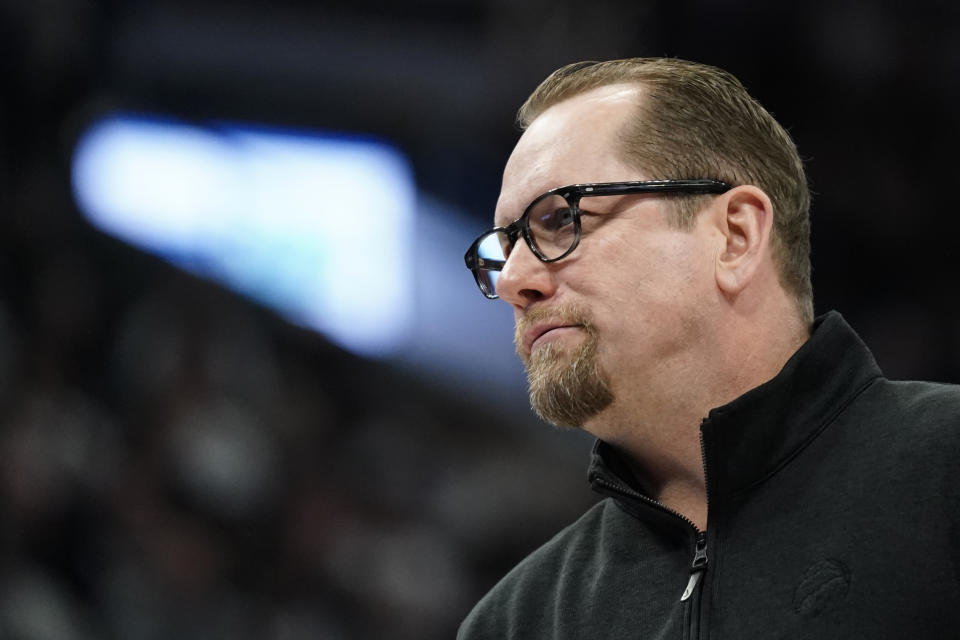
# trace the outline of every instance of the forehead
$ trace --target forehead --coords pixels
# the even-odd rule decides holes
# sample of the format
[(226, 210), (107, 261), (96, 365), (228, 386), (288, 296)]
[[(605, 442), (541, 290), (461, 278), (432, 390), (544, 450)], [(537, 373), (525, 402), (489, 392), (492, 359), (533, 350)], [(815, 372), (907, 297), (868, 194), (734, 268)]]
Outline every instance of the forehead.
[(601, 87), (570, 98), (548, 108), (531, 123), (519, 140), (505, 167), (501, 192), (495, 216), (495, 224), (507, 224), (521, 215), (524, 209), (535, 197), (552, 188), (574, 183), (601, 182), (642, 179), (637, 169), (627, 165), (618, 153), (619, 135), (628, 119), (634, 116), (643, 90), (638, 85), (621, 84)]

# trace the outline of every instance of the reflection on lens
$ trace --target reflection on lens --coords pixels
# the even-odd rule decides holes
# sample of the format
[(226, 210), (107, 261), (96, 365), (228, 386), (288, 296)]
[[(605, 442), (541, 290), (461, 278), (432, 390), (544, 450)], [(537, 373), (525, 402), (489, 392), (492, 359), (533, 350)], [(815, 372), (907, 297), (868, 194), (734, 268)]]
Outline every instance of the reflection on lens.
[(532, 237), (539, 251), (548, 259), (554, 259), (564, 254), (574, 244), (576, 237), (576, 218), (573, 211), (565, 199), (559, 195), (551, 195), (543, 198), (535, 203), (530, 210), (528, 221)]
[(482, 240), (477, 249), (478, 257), (481, 261), (481, 265), (485, 262), (498, 262), (503, 263), (506, 259), (506, 255), (504, 250), (505, 242), (504, 234), (498, 232), (494, 232), (489, 234)]
[(486, 289), (486, 292), (490, 294), (497, 294), (496, 288), (501, 272), (499, 271), (489, 271), (485, 270), (480, 272), (483, 281), (483, 285)]
[(509, 252), (509, 238), (503, 232), (491, 232), (481, 240), (477, 248), (477, 276), (480, 284), (485, 293), (493, 296), (496, 292), (496, 284)]

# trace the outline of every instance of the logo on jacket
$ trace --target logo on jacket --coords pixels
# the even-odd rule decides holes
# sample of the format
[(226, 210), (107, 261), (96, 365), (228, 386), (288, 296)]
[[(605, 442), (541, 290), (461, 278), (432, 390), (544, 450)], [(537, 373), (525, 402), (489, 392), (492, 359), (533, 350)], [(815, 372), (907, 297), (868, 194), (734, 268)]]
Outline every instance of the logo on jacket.
[(794, 593), (793, 604), (795, 611), (803, 617), (808, 618), (814, 618), (838, 604), (848, 594), (850, 582), (850, 573), (848, 569), (842, 562), (832, 559), (825, 559), (812, 564), (804, 574)]

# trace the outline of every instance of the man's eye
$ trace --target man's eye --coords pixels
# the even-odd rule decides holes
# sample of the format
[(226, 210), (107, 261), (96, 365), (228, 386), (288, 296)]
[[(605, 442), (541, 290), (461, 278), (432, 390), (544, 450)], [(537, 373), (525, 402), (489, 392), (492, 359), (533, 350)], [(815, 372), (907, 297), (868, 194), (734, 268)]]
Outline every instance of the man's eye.
[(539, 218), (537, 226), (546, 231), (555, 231), (573, 223), (574, 219), (573, 213), (569, 207), (563, 207), (544, 212)]

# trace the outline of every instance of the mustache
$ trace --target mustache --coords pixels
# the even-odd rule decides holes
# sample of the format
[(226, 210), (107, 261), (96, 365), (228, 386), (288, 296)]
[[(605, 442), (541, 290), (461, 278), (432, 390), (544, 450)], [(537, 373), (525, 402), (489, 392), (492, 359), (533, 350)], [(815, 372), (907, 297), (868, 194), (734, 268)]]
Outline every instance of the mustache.
[(545, 321), (552, 321), (564, 324), (580, 325), (591, 335), (595, 333), (589, 312), (581, 306), (567, 304), (553, 307), (539, 307), (532, 309), (517, 320), (514, 335), (514, 344), (518, 354), (520, 353), (520, 345), (525, 331), (532, 325)]

